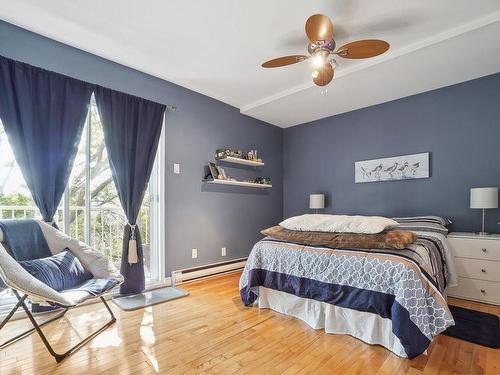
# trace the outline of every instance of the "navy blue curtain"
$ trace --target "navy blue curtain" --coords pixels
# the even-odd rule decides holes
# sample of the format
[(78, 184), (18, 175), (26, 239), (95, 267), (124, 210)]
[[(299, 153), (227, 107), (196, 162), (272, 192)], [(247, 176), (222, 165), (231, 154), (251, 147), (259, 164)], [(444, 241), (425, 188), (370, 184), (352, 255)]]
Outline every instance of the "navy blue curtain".
[(17, 161), (36, 204), (46, 222), (52, 222), (67, 184), (87, 114), (93, 85), (72, 78), (0, 56), (0, 117)]
[(125, 280), (119, 289), (122, 294), (140, 293), (144, 290), (145, 282), (143, 263), (143, 253), (139, 229), (135, 226), (153, 166), (159, 141), (165, 109), (164, 105), (102, 87), (95, 87), (95, 97), (103, 128), (105, 142), (114, 182), (120, 201), (128, 220), (128, 225), (125, 225), (121, 268), (121, 272)]

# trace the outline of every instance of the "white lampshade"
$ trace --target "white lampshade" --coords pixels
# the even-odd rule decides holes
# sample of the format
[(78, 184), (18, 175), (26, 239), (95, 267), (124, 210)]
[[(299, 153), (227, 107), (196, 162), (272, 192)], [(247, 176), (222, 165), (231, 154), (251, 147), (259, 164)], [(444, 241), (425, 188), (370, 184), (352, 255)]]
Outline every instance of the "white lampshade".
[(310, 209), (323, 209), (325, 206), (324, 194), (310, 194), (309, 200), (310, 204)]
[(483, 209), (498, 208), (498, 187), (487, 187), (483, 188), (470, 188), (470, 208), (479, 209)]

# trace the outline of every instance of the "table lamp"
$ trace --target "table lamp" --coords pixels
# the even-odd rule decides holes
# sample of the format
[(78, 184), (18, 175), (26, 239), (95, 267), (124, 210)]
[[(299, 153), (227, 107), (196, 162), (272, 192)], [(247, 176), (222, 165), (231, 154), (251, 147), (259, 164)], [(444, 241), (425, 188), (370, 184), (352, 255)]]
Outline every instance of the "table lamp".
[(310, 209), (315, 209), (315, 213), (318, 213), (319, 208), (320, 209), (324, 209), (325, 207), (325, 203), (324, 194), (310, 194), (309, 199), (309, 203)]
[(482, 221), (481, 232), (478, 233), (478, 235), (489, 235), (485, 231), (485, 209), (498, 208), (498, 187), (487, 187), (483, 188), (470, 188), (470, 208), (475, 209), (482, 209)]

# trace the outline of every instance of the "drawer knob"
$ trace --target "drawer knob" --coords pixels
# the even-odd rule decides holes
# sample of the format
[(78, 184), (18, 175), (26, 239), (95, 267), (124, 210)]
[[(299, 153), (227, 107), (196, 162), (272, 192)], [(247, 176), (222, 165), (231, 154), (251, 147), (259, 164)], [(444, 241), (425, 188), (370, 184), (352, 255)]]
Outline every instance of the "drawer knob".
[(481, 269), (482, 274), (483, 273), (484, 273), (488, 272), (484, 269)]
[(483, 294), (484, 294), (487, 292), (483, 289), (482, 289), (479, 291)]
[(487, 249), (486, 248), (482, 248), (482, 252), (485, 253), (487, 252)]

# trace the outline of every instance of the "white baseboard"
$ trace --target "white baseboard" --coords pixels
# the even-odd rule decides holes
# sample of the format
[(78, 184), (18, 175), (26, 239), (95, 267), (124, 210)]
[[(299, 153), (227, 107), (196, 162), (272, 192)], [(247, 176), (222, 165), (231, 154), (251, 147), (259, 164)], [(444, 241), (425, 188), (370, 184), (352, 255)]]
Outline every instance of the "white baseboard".
[(239, 258), (233, 260), (222, 262), (214, 263), (202, 266), (187, 269), (177, 270), (172, 272), (171, 281), (172, 285), (178, 285), (189, 281), (193, 281), (213, 276), (227, 273), (236, 271), (244, 268), (247, 258)]

